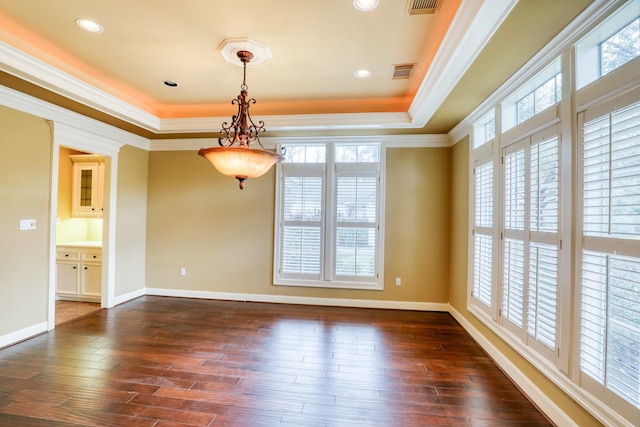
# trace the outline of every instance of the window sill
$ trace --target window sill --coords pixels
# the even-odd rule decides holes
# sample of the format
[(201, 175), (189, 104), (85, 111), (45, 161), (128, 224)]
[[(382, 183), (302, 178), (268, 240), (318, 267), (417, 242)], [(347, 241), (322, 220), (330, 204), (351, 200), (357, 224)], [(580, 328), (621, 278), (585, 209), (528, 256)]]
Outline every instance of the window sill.
[(365, 290), (380, 291), (384, 290), (384, 285), (381, 283), (359, 282), (322, 281), (290, 280), (282, 279), (274, 280), (274, 286), (306, 287), (315, 288), (340, 289), (359, 290)]

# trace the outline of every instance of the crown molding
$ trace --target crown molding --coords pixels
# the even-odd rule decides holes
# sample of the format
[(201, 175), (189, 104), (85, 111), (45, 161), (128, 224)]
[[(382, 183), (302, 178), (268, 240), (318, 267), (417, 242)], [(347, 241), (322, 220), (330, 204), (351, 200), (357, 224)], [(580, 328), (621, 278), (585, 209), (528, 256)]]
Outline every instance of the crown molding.
[[(148, 131), (158, 134), (185, 133), (200, 133), (218, 131), (221, 123), (230, 119), (226, 117), (183, 118), (175, 119), (161, 119), (60, 70), (5, 43), (0, 41), (0, 70), (55, 93), (137, 126)], [(383, 112), (377, 113), (320, 114), (276, 116), (267, 116), (260, 118), (269, 124), (269, 129), (274, 131), (287, 130), (354, 129), (410, 128), (414, 126), (408, 112)]]
[[(410, 117), (406, 112), (391, 112), (389, 113), (360, 113), (338, 114), (317, 114), (274, 116), (260, 116), (259, 120), (264, 121), (270, 131), (298, 131), (340, 129), (348, 130), (385, 129), (401, 129), (412, 128)], [(198, 118), (163, 119), (160, 123), (160, 127), (157, 131), (158, 134), (216, 132), (220, 130), (220, 125), (224, 122), (229, 122), (230, 117), (206, 117)]]
[(409, 109), (409, 113), (412, 119), (412, 127), (422, 127), (429, 121), (476, 58), (519, 0), (463, 0), (443, 41)]
[[(323, 136), (301, 137), (262, 137), (261, 141), (264, 147), (268, 149), (275, 149), (279, 144), (294, 143), (324, 143), (328, 142), (347, 143), (355, 142), (360, 143), (379, 143), (384, 144), (386, 148), (444, 148), (452, 146), (450, 137), (445, 134), (421, 134), (417, 135), (385, 135), (363, 136)], [(218, 145), (218, 138), (197, 138), (181, 139), (171, 139), (151, 140), (149, 146), (149, 151), (190, 151)]]
[(160, 119), (153, 115), (97, 88), (9, 45), (4, 42), (0, 42), (0, 70), (8, 73), (43, 88), (72, 100), (140, 127), (146, 130), (154, 132), (160, 127)]
[(55, 124), (56, 137), (63, 135), (67, 144), (81, 143), (83, 148), (92, 143), (95, 150), (106, 153), (116, 152), (124, 144), (147, 150), (149, 149), (149, 140), (91, 118), (79, 114), (7, 87), (0, 86), (0, 105), (1, 105), (51, 121)]

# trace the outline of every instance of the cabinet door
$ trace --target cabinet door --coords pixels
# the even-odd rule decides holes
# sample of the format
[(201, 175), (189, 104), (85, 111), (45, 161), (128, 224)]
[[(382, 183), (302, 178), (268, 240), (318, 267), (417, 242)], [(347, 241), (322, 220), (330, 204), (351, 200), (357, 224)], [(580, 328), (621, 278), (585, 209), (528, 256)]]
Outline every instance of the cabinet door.
[(98, 163), (78, 163), (74, 164), (73, 191), (72, 215), (78, 217), (85, 217), (102, 216), (102, 209), (98, 201), (102, 199), (101, 194), (100, 182), (102, 182), (100, 175), (101, 170)]
[(101, 296), (101, 281), (102, 271), (101, 264), (83, 264), (81, 267), (82, 280), (81, 281), (82, 284), (81, 295), (86, 296)]
[(78, 263), (57, 262), (57, 275), (56, 290), (58, 294), (74, 295), (78, 295)]

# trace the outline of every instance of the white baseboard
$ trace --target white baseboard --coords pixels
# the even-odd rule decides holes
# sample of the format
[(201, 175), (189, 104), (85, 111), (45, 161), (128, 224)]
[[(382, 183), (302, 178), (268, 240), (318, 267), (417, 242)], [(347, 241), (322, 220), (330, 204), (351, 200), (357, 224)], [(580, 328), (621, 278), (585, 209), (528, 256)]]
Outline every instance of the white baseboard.
[(114, 305), (119, 305), (139, 297), (146, 295), (146, 290), (147, 289), (143, 288), (129, 293), (114, 297)]
[(42, 333), (47, 332), (48, 328), (48, 322), (45, 321), (29, 327), (22, 329), (0, 337), (0, 348), (3, 348), (19, 342), (33, 337)]
[(280, 295), (246, 294), (202, 291), (178, 290), (172, 289), (150, 288), (146, 288), (146, 295), (207, 299), (226, 300), (252, 302), (261, 302), (308, 305), (321, 305), (347, 307), (391, 309), (428, 311), (441, 311), (445, 312), (449, 311), (449, 305), (446, 303), (424, 303), (404, 301), (388, 301), (353, 299), (321, 298), (313, 297), (301, 297)]
[(521, 370), (506, 357), (482, 334), (453, 307), (449, 306), (449, 312), (473, 338), (489, 355), (494, 361), (527, 396), (552, 422), (559, 426), (574, 427), (579, 427), (572, 419), (530, 380)]

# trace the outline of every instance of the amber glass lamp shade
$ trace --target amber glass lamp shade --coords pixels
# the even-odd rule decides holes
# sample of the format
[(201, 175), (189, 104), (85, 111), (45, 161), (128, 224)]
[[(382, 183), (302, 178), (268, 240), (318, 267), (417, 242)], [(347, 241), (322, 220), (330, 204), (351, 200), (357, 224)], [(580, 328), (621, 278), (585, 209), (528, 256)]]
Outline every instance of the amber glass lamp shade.
[(233, 147), (213, 147), (200, 149), (198, 154), (206, 158), (221, 174), (238, 179), (240, 188), (243, 189), (245, 180), (251, 178), (255, 178), (263, 175), (275, 164), (283, 159), (282, 155), (261, 149), (255, 149), (248, 146), (235, 146)]

